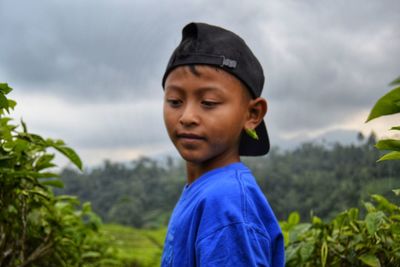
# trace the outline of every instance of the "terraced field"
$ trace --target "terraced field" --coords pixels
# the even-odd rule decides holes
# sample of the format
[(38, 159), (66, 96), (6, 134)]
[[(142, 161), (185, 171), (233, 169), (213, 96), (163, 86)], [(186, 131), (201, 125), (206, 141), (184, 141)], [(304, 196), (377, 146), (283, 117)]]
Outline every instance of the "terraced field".
[(160, 266), (160, 262), (164, 240), (166, 233), (166, 228), (152, 230), (144, 229), (135, 229), (135, 228), (118, 225), (107, 224), (102, 226), (102, 232), (104, 233), (104, 237), (110, 240), (114, 255), (115, 255), (124, 262), (124, 267), (153, 267)]

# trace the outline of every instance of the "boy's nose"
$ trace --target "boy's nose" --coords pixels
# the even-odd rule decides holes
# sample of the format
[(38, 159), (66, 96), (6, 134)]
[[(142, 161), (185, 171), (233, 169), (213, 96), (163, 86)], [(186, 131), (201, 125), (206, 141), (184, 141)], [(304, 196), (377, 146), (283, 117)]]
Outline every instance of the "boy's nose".
[(182, 125), (187, 126), (195, 125), (199, 123), (199, 119), (196, 110), (196, 108), (191, 105), (187, 105), (184, 110), (179, 120), (179, 121)]

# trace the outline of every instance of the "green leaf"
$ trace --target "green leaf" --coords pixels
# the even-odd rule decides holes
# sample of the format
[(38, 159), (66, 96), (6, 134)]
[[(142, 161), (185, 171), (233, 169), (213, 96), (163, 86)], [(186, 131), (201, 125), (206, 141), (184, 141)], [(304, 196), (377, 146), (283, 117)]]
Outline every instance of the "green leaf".
[(76, 166), (77, 166), (81, 171), (83, 167), (82, 162), (80, 158), (76, 152), (72, 149), (66, 146), (65, 146), (63, 142), (57, 142), (59, 141), (54, 142), (53, 140), (47, 140), (46, 143), (54, 148), (60, 152), (65, 156)]
[(359, 215), (359, 210), (356, 208), (351, 208), (346, 212), (347, 214), (349, 219), (353, 221), (358, 219)]
[(365, 216), (365, 221), (368, 233), (371, 235), (375, 234), (378, 229), (384, 221), (385, 214), (381, 211), (377, 211), (379, 212), (374, 212), (368, 213), (366, 217)]
[(49, 180), (45, 181), (42, 181), (41, 184), (45, 186), (50, 186), (59, 188), (63, 188), (64, 186), (63, 182), (59, 180)]
[(312, 219), (312, 224), (315, 224), (313, 225), (318, 224), (322, 224), (322, 222), (321, 218), (317, 217), (318, 216), (313, 216)]
[(326, 241), (324, 241), (321, 247), (321, 261), (322, 267), (325, 267), (326, 265), (328, 254), (328, 246)]
[(7, 152), (11, 152), (14, 148), (15, 147), (15, 143), (11, 141), (7, 142), (5, 142), (2, 146), (3, 150)]
[(285, 249), (285, 254), (286, 262), (290, 262), (295, 259), (297, 258), (298, 252), (300, 248), (299, 246), (290, 246), (286, 248)]
[(379, 140), (377, 144), (374, 146), (380, 150), (385, 150), (400, 151), (400, 140), (392, 139), (386, 139), (382, 140)]
[(29, 133), (31, 134), (28, 134), (30, 138), (31, 138), (33, 142), (37, 144), (42, 146), (45, 145), (45, 141), (42, 136), (35, 134)]
[(259, 138), (256, 131), (254, 129), (250, 129), (246, 128), (245, 131), (246, 132), (248, 136), (255, 140), (259, 140)]
[(4, 117), (0, 119), (0, 124), (4, 126), (8, 125), (8, 122), (12, 121), (13, 119), (8, 117)]
[(396, 196), (400, 196), (400, 189), (394, 189), (392, 190)]
[(64, 141), (59, 139), (56, 140), (48, 138), (47, 140), (46, 138), (46, 142), (49, 144), (55, 145), (58, 146), (64, 146), (66, 145)]
[(289, 239), (289, 231), (286, 231), (282, 230), (282, 232), (284, 240), (284, 244), (285, 248), (289, 245), (290, 240)]
[(68, 202), (74, 205), (79, 205), (80, 203), (79, 199), (75, 196), (63, 195), (59, 195), (61, 196), (56, 196), (56, 200), (60, 202)]
[(85, 213), (87, 213), (92, 211), (91, 204), (90, 202), (86, 202), (84, 203), (83, 203), (82, 207), (82, 211)]
[(314, 245), (311, 243), (306, 243), (301, 247), (299, 252), (301, 257), (303, 261), (307, 261), (312, 255), (314, 251)]
[(82, 162), (80, 158), (76, 152), (72, 149), (68, 147), (58, 147), (58, 150), (62, 153), (69, 159), (70, 159), (81, 171), (83, 167)]
[(389, 216), (390, 222), (391, 223), (390, 226), (392, 229), (396, 231), (396, 234), (400, 234), (400, 214), (393, 214)]
[(6, 95), (13, 90), (12, 89), (12, 88), (7, 85), (9, 84), (5, 83), (0, 83), (0, 92), (4, 94), (5, 95)]
[(19, 171), (11, 170), (11, 171), (4, 168), (0, 168), (0, 173), (4, 172), (6, 174), (13, 177), (34, 178), (51, 178), (58, 177), (59, 175), (55, 173), (46, 172), (42, 173), (40, 172), (23, 170)]
[(21, 123), (23, 130), (24, 134), (25, 133), (29, 132), (27, 131), (27, 127), (24, 121), (21, 119)]
[(400, 83), (400, 76), (398, 77), (388, 85), (392, 86), (399, 85)]
[(37, 195), (48, 200), (50, 200), (50, 196), (43, 192), (35, 190), (28, 190), (28, 192), (31, 192), (29, 193)]
[(52, 167), (57, 166), (51, 161), (54, 159), (55, 155), (53, 154), (46, 154), (42, 156), (36, 161), (36, 162), (35, 166), (36, 170), (40, 171), (41, 170)]
[(15, 141), (14, 153), (16, 153), (20, 154), (21, 152), (29, 150), (29, 143), (25, 140), (18, 139), (16, 140)]
[(290, 242), (293, 242), (298, 240), (300, 236), (309, 230), (311, 226), (311, 224), (307, 223), (303, 223), (296, 225), (289, 233), (289, 238)]
[(290, 214), (288, 218), (288, 223), (291, 225), (297, 225), (300, 221), (300, 216), (298, 212), (294, 212), (290, 213)]
[(398, 104), (400, 100), (400, 87), (397, 87), (386, 94), (378, 100), (372, 109), (366, 121), (367, 122), (373, 119), (383, 116), (398, 113), (400, 112), (400, 105)]
[(376, 194), (374, 194), (371, 196), (378, 204), (378, 208), (382, 210), (383, 209), (391, 213), (399, 208), (398, 207), (398, 206), (394, 204), (389, 201), (384, 197), (380, 195)]
[(8, 112), (8, 109), (9, 105), (8, 100), (2, 92), (0, 92), (0, 109), (4, 109), (3, 108), (7, 110)]
[(374, 254), (370, 254), (370, 253), (368, 254), (364, 254), (359, 257), (360, 260), (367, 265), (373, 267), (381, 267), (381, 265), (379, 260)]
[(42, 147), (46, 145), (45, 140), (39, 135), (30, 133), (20, 132), (19, 131), (17, 138), (23, 139), (40, 146)]
[(82, 254), (82, 258), (86, 259), (87, 258), (98, 258), (102, 255), (99, 252), (91, 251), (87, 252), (86, 252)]
[(400, 160), (400, 152), (398, 151), (394, 151), (392, 152), (391, 152), (387, 154), (386, 154), (380, 158), (377, 162), (383, 161), (386, 160)]
[(17, 104), (16, 101), (12, 100), (13, 99), (8, 99), (8, 105), (11, 109), (15, 109), (14, 108), (16, 105)]
[(400, 126), (392, 126), (394, 127), (390, 128), (390, 130), (400, 130)]

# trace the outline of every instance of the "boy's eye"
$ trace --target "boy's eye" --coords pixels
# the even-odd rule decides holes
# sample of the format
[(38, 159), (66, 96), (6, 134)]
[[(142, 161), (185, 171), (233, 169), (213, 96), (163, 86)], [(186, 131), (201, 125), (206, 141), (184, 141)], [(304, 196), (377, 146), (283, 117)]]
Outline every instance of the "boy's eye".
[(204, 100), (200, 103), (205, 107), (208, 108), (212, 108), (218, 105), (219, 103), (220, 102), (212, 101)]
[(166, 102), (172, 107), (179, 107), (182, 102), (181, 100), (177, 99), (167, 99)]

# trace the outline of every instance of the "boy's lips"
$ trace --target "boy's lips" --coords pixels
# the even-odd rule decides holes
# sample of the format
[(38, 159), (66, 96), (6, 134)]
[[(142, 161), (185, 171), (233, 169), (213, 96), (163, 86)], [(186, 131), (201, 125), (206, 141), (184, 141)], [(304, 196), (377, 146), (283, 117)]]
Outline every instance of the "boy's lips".
[(176, 135), (178, 139), (193, 140), (203, 140), (206, 139), (202, 136), (192, 133), (182, 132), (178, 132)]

